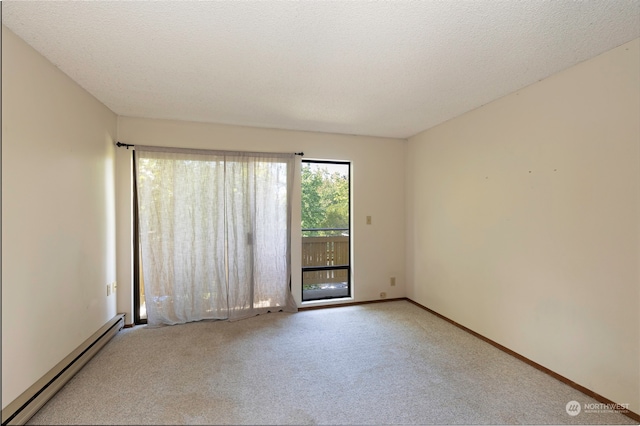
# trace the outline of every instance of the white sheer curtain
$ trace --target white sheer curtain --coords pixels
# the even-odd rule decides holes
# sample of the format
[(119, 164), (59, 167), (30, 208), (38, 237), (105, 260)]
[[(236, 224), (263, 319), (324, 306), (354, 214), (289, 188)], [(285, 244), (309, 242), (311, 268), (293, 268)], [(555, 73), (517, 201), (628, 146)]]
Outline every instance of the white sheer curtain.
[(270, 154), (187, 150), (136, 146), (136, 173), (142, 274), (144, 279), (148, 325), (176, 324), (207, 319), (239, 319), (270, 311), (298, 311), (290, 291), (290, 245), (291, 199), (295, 156), (291, 154)]

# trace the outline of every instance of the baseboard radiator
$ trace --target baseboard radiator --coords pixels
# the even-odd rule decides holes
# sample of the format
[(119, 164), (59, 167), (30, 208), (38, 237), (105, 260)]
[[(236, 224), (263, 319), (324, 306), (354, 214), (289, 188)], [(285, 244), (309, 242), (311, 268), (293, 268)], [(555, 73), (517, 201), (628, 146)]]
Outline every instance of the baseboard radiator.
[(51, 398), (114, 336), (124, 327), (125, 314), (119, 314), (110, 320), (77, 348), (29, 388), (2, 410), (2, 426), (9, 425), (23, 425)]

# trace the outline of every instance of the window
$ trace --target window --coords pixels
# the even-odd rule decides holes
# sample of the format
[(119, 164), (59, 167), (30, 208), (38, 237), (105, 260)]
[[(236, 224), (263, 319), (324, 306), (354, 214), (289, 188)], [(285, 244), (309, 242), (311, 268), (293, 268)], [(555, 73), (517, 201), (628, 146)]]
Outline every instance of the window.
[(338, 298), (343, 298), (352, 296), (350, 257), (351, 252), (350, 211), (350, 163), (346, 162), (304, 160), (302, 163), (301, 192), (302, 204), (302, 302)]

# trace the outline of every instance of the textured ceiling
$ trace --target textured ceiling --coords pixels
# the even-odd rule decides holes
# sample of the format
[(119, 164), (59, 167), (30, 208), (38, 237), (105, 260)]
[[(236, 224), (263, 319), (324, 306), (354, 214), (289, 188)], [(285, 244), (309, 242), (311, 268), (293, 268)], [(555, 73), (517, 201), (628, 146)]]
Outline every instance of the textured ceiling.
[(107, 2), (2, 2), (2, 22), (117, 114), (129, 116), (174, 119), (325, 132), (406, 138), (640, 36), (640, 1), (607, 0), (603, 1), (472, 1), (331, 1)]

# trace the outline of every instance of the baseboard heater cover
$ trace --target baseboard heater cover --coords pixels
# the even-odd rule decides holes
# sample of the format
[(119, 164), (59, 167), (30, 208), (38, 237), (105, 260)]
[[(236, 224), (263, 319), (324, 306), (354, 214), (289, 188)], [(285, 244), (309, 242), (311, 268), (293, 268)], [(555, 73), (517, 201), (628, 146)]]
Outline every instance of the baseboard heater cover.
[(124, 327), (125, 314), (118, 314), (109, 321), (41, 378), (2, 410), (2, 426), (9, 425), (23, 425), (51, 398), (113, 337)]

